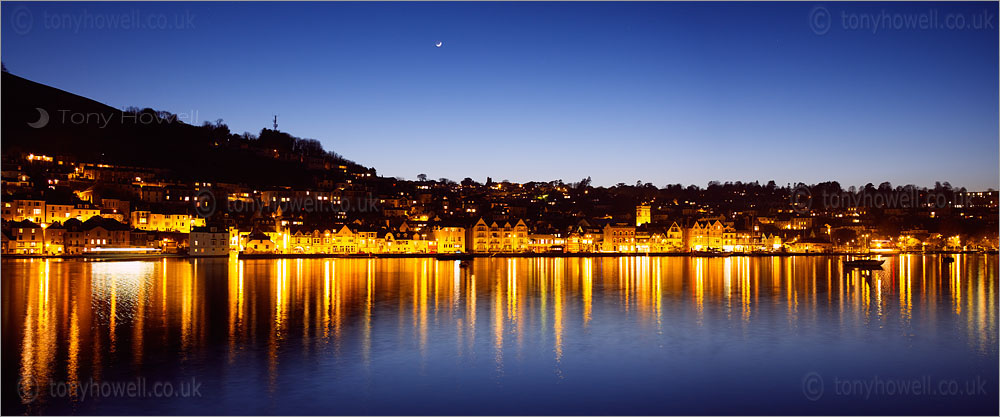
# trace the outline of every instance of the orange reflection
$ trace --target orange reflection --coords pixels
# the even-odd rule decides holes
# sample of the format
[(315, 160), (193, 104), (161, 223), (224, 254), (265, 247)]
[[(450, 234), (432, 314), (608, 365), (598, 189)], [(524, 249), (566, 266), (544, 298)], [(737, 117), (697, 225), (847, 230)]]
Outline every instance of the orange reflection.
[[(408, 341), (423, 357), (432, 358), (436, 348), (456, 349), (463, 361), (484, 361), (501, 377), (531, 351), (523, 345), (550, 346), (541, 353), (555, 369), (573, 362), (581, 339), (607, 330), (609, 314), (621, 326), (637, 326), (658, 341), (656, 332), (701, 325), (706, 332), (720, 322), (751, 330), (777, 322), (800, 326), (832, 325), (830, 332), (864, 327), (906, 334), (923, 319), (958, 324), (962, 342), (981, 355), (995, 354), (997, 343), (997, 265), (995, 256), (959, 255), (946, 267), (936, 255), (908, 255), (891, 258), (884, 272), (844, 271), (838, 259), (817, 257), (775, 258), (734, 257), (728, 258), (646, 257), (559, 259), (536, 258), (476, 259), (469, 270), (452, 263), (421, 259), (186, 260), (173, 259), (151, 262), (5, 261), (3, 287), (9, 321), (3, 332), (14, 340), (17, 376), (40, 385), (55, 379), (78, 382), (110, 372), (149, 367), (152, 358), (189, 365), (218, 343), (222, 366), (234, 366), (259, 358), (261, 376), (275, 389), (289, 349), (308, 357), (329, 354), (332, 360), (374, 363), (382, 350)], [(360, 355), (339, 357), (341, 348)], [(816, 318), (828, 314), (829, 324)]]

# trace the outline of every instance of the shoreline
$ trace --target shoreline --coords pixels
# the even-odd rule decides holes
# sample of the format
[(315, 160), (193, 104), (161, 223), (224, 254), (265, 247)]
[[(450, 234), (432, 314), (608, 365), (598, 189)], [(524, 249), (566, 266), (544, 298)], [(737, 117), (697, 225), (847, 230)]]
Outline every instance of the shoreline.
[[(838, 257), (863, 255), (858, 253), (844, 252), (773, 253), (703, 253), (681, 252), (637, 253), (614, 253), (608, 252), (586, 253), (532, 253), (480, 253), (446, 254), (429, 253), (413, 254), (236, 254), (237, 259), (242, 260), (314, 259), (386, 259), (431, 258), (439, 260), (467, 260), (485, 258), (606, 258), (629, 257), (680, 257), (703, 258), (748, 257)], [(214, 255), (156, 254), (155, 255), (1, 255), (0, 260), (47, 259), (55, 259), (93, 261), (123, 261), (172, 259), (208, 259), (229, 258), (232, 254)], [(972, 254), (996, 255), (999, 251), (940, 251), (926, 252), (913, 251), (871, 255), (886, 257), (900, 255), (939, 255)]]

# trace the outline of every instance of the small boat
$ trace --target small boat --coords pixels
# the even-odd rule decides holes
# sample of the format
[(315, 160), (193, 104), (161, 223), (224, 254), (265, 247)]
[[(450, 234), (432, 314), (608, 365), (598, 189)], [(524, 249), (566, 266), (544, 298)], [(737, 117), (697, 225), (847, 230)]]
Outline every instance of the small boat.
[(468, 268), (471, 264), (471, 262), (467, 260), (463, 260), (465, 261), (461, 261), (459, 265), (461, 269), (462, 268)]
[(881, 269), (881, 265), (886, 261), (883, 259), (874, 259), (870, 257), (870, 242), (867, 238), (868, 236), (866, 233), (864, 243), (866, 248), (868, 248), (866, 253), (857, 258), (850, 260), (844, 260), (843, 263), (844, 268), (866, 270), (870, 270)]
[(466, 260), (473, 259), (473, 255), (466, 253), (449, 253), (445, 254), (440, 254), (436, 255), (436, 260)]
[(950, 256), (945, 256), (942, 260), (943, 263), (948, 264), (952, 263), (955, 261), (954, 257)]
[(843, 265), (845, 268), (868, 269), (875, 269), (881, 267), (885, 260), (877, 259), (857, 259), (853, 260), (847, 260), (843, 261)]

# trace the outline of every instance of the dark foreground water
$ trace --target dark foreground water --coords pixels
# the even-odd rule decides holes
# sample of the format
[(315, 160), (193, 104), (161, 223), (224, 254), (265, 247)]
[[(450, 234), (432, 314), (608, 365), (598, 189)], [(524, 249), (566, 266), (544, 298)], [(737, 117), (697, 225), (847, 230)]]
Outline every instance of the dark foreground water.
[(997, 256), (960, 256), (949, 266), (936, 256), (909, 255), (889, 258), (882, 272), (845, 274), (836, 257), (741, 258), (657, 258), (477, 259), (469, 269), (454, 262), (425, 259), (240, 261), (232, 260), (170, 260), (146, 262), (99, 262), (15, 260), (2, 261), (2, 413), (10, 414), (662, 414), (998, 414)]

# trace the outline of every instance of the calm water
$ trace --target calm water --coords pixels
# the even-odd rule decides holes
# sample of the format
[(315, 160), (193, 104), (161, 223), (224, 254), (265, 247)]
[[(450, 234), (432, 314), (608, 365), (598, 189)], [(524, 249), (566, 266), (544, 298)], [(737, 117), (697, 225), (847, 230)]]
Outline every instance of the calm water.
[(960, 256), (948, 267), (936, 255), (890, 257), (882, 272), (844, 274), (838, 258), (655, 258), (477, 259), (469, 269), (452, 262), (422, 259), (241, 261), (231, 260), (169, 260), (146, 262), (2, 261), (2, 410), (4, 414), (263, 414), (763, 414), (998, 414), (997, 256)]

